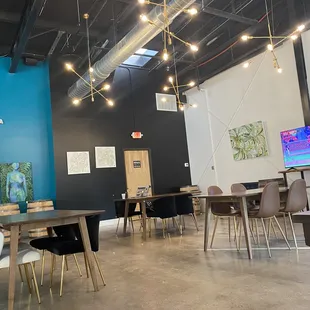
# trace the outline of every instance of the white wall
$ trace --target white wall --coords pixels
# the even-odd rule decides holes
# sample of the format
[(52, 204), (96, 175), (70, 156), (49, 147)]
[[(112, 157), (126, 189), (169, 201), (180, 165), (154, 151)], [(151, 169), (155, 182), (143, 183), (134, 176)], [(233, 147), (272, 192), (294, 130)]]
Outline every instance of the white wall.
[[(187, 96), (190, 103), (195, 102), (199, 105), (197, 109), (190, 108), (185, 111), (185, 117), (191, 169), (193, 183), (197, 183), (203, 191), (211, 184), (217, 184), (228, 192), (231, 184), (237, 182), (255, 181), (266, 178), (279, 177), (278, 171), (284, 168), (279, 131), (304, 125), (301, 102), (294, 56), (293, 46), (291, 42), (288, 42), (276, 50), (279, 62), (284, 71), (280, 75), (273, 67), (272, 57), (270, 53), (264, 53), (252, 59), (250, 68), (245, 69), (240, 65), (230, 69), (205, 82), (200, 86), (203, 91), (193, 89), (187, 92)], [(259, 120), (264, 121), (269, 149), (269, 156), (250, 160), (234, 161), (228, 131), (230, 129)], [(211, 168), (212, 164), (216, 167), (215, 175)]]
[(305, 62), (308, 79), (308, 88), (310, 91), (310, 31), (309, 31), (302, 33), (302, 41), (303, 45)]

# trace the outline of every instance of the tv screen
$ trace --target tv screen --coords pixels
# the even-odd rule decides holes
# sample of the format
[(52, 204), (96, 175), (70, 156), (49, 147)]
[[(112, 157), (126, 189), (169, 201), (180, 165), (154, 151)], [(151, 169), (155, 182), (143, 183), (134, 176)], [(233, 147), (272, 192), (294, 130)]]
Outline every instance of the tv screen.
[(281, 132), (282, 147), (285, 166), (287, 168), (306, 166), (310, 165), (310, 125), (305, 127), (297, 128)]

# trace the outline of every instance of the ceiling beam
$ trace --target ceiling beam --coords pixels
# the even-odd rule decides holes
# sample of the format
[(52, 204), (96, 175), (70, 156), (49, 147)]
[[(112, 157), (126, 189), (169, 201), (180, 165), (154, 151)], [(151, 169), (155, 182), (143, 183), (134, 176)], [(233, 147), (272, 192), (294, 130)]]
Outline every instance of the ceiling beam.
[(232, 13), (231, 13), (217, 9), (209, 7), (204, 7), (202, 11), (208, 14), (214, 15), (216, 16), (226, 18), (235, 21), (245, 24), (251, 25), (255, 25), (259, 22), (256, 20), (248, 18)]
[(27, 0), (25, 6), (20, 22), (18, 33), (11, 52), (12, 56), (11, 64), (9, 70), (10, 73), (15, 73), (22, 55), (24, 53), (28, 40), (33, 29), (37, 17), (43, 5), (43, 0)]

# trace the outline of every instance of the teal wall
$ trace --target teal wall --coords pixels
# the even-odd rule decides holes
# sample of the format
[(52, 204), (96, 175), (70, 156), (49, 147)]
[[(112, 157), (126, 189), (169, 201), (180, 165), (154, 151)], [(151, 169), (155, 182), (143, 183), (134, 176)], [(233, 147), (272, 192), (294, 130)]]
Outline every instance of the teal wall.
[(21, 63), (18, 68), (17, 73), (11, 75), (8, 71), (10, 64), (10, 58), (0, 58), (0, 119), (3, 119), (4, 124), (0, 126), (0, 163), (23, 162), (31, 162), (33, 171), (34, 199), (55, 199), (55, 181), (52, 128), (51, 106), (48, 63), (43, 63), (34, 67), (26, 66)]

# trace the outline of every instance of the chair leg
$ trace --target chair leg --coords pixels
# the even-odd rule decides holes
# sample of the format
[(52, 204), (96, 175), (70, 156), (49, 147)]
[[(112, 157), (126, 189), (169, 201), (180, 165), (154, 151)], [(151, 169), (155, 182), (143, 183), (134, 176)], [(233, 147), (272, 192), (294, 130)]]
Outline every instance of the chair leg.
[(194, 223), (196, 227), (196, 230), (199, 231), (199, 229), (197, 219), (195, 213), (192, 213), (191, 215), (193, 219)]
[(280, 232), (282, 235), (289, 249), (291, 249), (291, 248), (285, 235), (275, 215), (274, 218), (274, 219), (280, 231)]
[(88, 265), (88, 263), (87, 258), (85, 252), (83, 253), (84, 255), (84, 260), (86, 273), (86, 277), (89, 278)]
[(257, 240), (257, 244), (260, 245), (260, 240), (258, 226), (258, 221), (259, 220), (255, 219), (256, 234)]
[(24, 264), (24, 268), (27, 281), (28, 289), (29, 289), (29, 293), (32, 294), (32, 291), (31, 278), (30, 278), (27, 264)]
[(234, 239), (236, 246), (237, 251), (239, 251), (238, 247), (237, 238), (237, 227), (236, 218), (234, 215), (233, 219), (234, 229), (235, 236)]
[(270, 219), (272, 229), (276, 239), (278, 239), (276, 232), (275, 227), (273, 223), (272, 219)]
[(134, 226), (133, 219), (131, 218), (129, 219), (131, 223), (132, 231), (134, 234)]
[(99, 262), (98, 258), (95, 252), (93, 252), (96, 263), (101, 277), (102, 281), (104, 285), (105, 287), (106, 285), (106, 283), (104, 278), (102, 269)]
[(119, 227), (120, 222), (120, 218), (118, 218), (117, 228), (116, 229), (116, 233), (115, 234), (117, 235)]
[(242, 218), (240, 218), (239, 231), (239, 246), (238, 247), (240, 252), (241, 244), (241, 236), (243, 223), (242, 222)]
[(56, 257), (52, 252), (51, 254), (51, 264), (50, 279), (50, 288), (52, 288), (53, 280), (54, 267), (56, 259)]
[(21, 280), (21, 282), (25, 282), (24, 281), (21, 268), (19, 264), (18, 266), (19, 272)]
[(165, 219), (162, 219), (162, 228), (163, 234), (163, 238), (165, 238)]
[(154, 218), (154, 223), (155, 231), (157, 228), (157, 220), (158, 219)]
[(183, 214), (182, 216), (183, 226), (183, 230), (187, 229), (186, 228), (185, 222), (185, 218)]
[(288, 238), (288, 233), (286, 219), (286, 215), (287, 214), (283, 213), (284, 225), (286, 238)]
[(180, 227), (175, 218), (172, 218), (172, 220), (175, 227), (176, 225), (176, 227), (179, 231), (180, 235), (182, 235), (182, 231)]
[(32, 272), (34, 285), (38, 301), (39, 304), (41, 304), (41, 300), (39, 290), (37, 281), (34, 267), (34, 264), (31, 262), (30, 264)]
[(220, 217), (216, 216), (214, 227), (214, 228), (211, 240), (210, 248), (212, 248), (214, 240), (216, 230), (219, 218)]
[(231, 221), (229, 216), (228, 219), (228, 230), (229, 238), (229, 242), (231, 242)]
[(151, 218), (148, 218), (149, 230), (149, 237), (151, 237)]
[(252, 218), (251, 223), (251, 225), (249, 225), (250, 232), (253, 239), (255, 245), (257, 243), (254, 235), (253, 228), (254, 225), (253, 224), (254, 220)]
[(298, 255), (298, 246), (296, 238), (294, 226), (292, 220), (291, 214), (289, 212), (288, 214), (289, 220), (292, 232), (293, 237), (296, 250), (296, 251)]
[(60, 290), (60, 297), (62, 297), (63, 291), (63, 286), (64, 274), (65, 264), (65, 260), (66, 256), (64, 254), (62, 257), (62, 262), (61, 275)]
[(271, 253), (269, 245), (269, 242), (266, 229), (265, 224), (263, 218), (261, 218), (261, 221), (262, 225), (265, 238), (266, 243), (269, 256), (271, 259)]
[(45, 250), (43, 250), (42, 257), (41, 272), (40, 285), (43, 286), (44, 279), (44, 275), (45, 261)]
[(76, 254), (73, 254), (74, 259), (79, 273), (80, 277), (82, 277), (82, 275), (80, 267), (77, 259)]
[(69, 270), (68, 265), (67, 255), (65, 255), (65, 259), (66, 271), (68, 271)]

